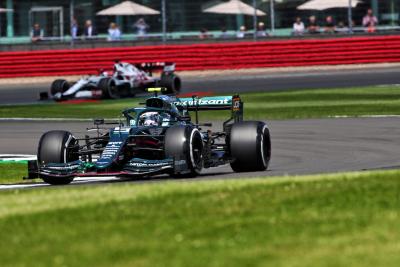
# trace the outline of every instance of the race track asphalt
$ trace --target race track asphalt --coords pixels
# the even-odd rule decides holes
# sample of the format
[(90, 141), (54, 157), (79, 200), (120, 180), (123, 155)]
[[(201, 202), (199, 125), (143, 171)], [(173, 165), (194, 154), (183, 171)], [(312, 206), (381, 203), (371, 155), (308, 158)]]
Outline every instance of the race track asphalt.
[[(269, 170), (265, 172), (247, 173), (233, 173), (229, 165), (205, 170), (199, 179), (212, 179), (241, 178), (263, 176), (297, 175), (349, 171), (355, 171), (396, 168), (400, 167), (399, 149), (400, 145), (400, 118), (391, 117), (383, 118), (347, 118), (300, 120), (268, 121), (272, 137), (272, 158)], [(49, 130), (66, 129), (78, 136), (85, 134), (86, 128), (91, 126), (91, 122), (62, 122), (0, 121), (0, 154), (10, 153), (25, 154), (36, 154), (37, 143), (42, 133)], [(0, 187), (0, 189), (11, 187)]]
[[(374, 68), (370, 67), (361, 69), (357, 68), (353, 69), (317, 70), (319, 69), (305, 71), (299, 70), (286, 72), (268, 73), (259, 72), (255, 74), (247, 73), (220, 75), (203, 76), (195, 77), (191, 76), (187, 77), (183, 77), (183, 93), (200, 92), (209, 91), (216, 93), (238, 93), (258, 91), (269, 91), (290, 90), (307, 89), (330, 88), (350, 87), (376, 85), (393, 84), (400, 84), (400, 67), (384, 67)], [(0, 85), (0, 104), (10, 104), (37, 103), (39, 92), (48, 91), (50, 83), (39, 83), (37, 84), (24, 84)]]

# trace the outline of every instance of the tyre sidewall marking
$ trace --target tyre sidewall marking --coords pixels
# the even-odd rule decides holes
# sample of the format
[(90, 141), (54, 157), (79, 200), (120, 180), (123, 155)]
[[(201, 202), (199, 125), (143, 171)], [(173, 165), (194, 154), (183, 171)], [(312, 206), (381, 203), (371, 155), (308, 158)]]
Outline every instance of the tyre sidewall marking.
[(71, 140), (72, 140), (73, 136), (70, 134), (68, 137), (68, 138), (64, 146), (64, 163), (67, 163), (67, 149)]
[(267, 127), (268, 126), (264, 124), (264, 125), (261, 131), (261, 140), (260, 144), (261, 154), (261, 158), (263, 166), (263, 167), (267, 167), (266, 160), (265, 161), (264, 145), (265, 140), (264, 139), (264, 134)]
[(198, 129), (193, 129), (191, 132), (189, 144), (190, 158), (192, 167), (196, 170), (197, 170), (197, 165), (195, 164), (193, 152), (193, 141), (194, 137), (193, 139), (195, 132), (200, 133)]

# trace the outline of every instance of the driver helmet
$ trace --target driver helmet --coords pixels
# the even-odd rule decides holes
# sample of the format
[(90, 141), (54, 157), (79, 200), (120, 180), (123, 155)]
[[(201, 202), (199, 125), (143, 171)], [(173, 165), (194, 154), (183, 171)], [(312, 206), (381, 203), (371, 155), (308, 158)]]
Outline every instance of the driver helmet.
[(141, 121), (143, 126), (157, 126), (160, 124), (161, 120), (161, 118), (158, 112), (149, 112), (142, 114), (140, 117), (140, 121)]

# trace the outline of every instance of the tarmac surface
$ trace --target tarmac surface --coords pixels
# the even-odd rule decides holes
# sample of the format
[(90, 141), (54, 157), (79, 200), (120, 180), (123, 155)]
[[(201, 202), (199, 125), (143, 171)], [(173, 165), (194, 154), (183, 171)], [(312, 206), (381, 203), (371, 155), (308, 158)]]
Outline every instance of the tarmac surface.
[[(357, 67), (352, 68), (347, 66), (342, 69), (339, 67), (332, 69), (313, 69), (282, 71), (273, 72), (260, 70), (255, 72), (237, 71), (232, 71), (226, 74), (224, 71), (216, 71), (214, 75), (197, 75), (182, 76), (183, 84), (183, 89), (182, 93), (201, 92), (228, 93), (238, 93), (258, 91), (271, 91), (326, 88), (353, 87), (361, 86), (378, 85), (400, 84), (400, 66), (367, 67), (361, 68)], [(50, 82), (39, 82), (39, 83), (5, 84), (0, 84), (0, 104), (12, 104), (39, 103), (38, 98), (40, 92), (49, 90)]]
[[(295, 175), (368, 170), (400, 168), (399, 150), (400, 144), (400, 117), (381, 117), (379, 118), (343, 118), (299, 120), (271, 121), (267, 122), (270, 128), (272, 137), (272, 157), (269, 170), (264, 172), (246, 173), (234, 173), (228, 165), (206, 170), (195, 180), (204, 179), (247, 178), (249, 177), (268, 176)], [(81, 136), (86, 133), (86, 128), (91, 126), (91, 122), (53, 122), (45, 121), (41, 122), (25, 121), (0, 121), (0, 154), (36, 154), (38, 141), (42, 133), (49, 130), (63, 129), (69, 130), (77, 136)], [(116, 179), (80, 179), (77, 184), (87, 183), (112, 182)], [(6, 186), (0, 186), (0, 189), (22, 188), (44, 186), (44, 183), (37, 184)], [(169, 178), (162, 176), (150, 181)]]

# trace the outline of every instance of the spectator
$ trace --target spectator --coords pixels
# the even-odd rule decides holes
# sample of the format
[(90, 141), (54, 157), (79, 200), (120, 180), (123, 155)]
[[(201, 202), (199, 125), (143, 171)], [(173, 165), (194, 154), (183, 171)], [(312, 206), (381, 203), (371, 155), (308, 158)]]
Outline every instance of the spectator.
[(256, 33), (257, 38), (258, 37), (267, 37), (268, 35), (265, 29), (265, 24), (263, 22), (259, 22), (258, 25)]
[(327, 15), (326, 20), (324, 31), (326, 33), (332, 34), (335, 33), (336, 26), (332, 17), (333, 16), (328, 16)]
[(239, 38), (245, 38), (246, 31), (246, 27), (245, 26), (241, 26), (238, 32), (237, 33), (236, 37)]
[(295, 23), (293, 25), (293, 35), (297, 36), (301, 36), (303, 35), (305, 30), (305, 26), (300, 17), (297, 17)]
[(316, 17), (314, 16), (310, 16), (309, 18), (309, 22), (307, 28), (308, 33), (311, 34), (315, 34), (319, 33), (320, 28), (318, 24), (317, 25)]
[(115, 23), (110, 23), (110, 25), (108, 31), (108, 41), (117, 41), (121, 40), (121, 32), (117, 24)]
[(135, 22), (133, 26), (136, 30), (137, 35), (140, 37), (145, 37), (147, 33), (148, 28), (149, 30), (149, 26), (142, 17)]
[(85, 37), (90, 38), (97, 36), (97, 32), (94, 26), (93, 25), (91, 20), (87, 20), (85, 24), (85, 26), (84, 33)]
[(349, 28), (345, 26), (344, 22), (342, 21), (340, 21), (335, 29), (336, 32), (339, 33), (347, 33), (349, 32)]
[(76, 19), (75, 18), (72, 20), (71, 27), (71, 35), (72, 39), (77, 39), (78, 35), (78, 24)]
[(376, 30), (376, 25), (378, 24), (378, 20), (376, 16), (373, 15), (373, 13), (372, 9), (368, 9), (367, 14), (363, 17), (363, 21), (362, 22), (364, 28), (365, 26), (365, 31), (369, 33), (374, 33)]
[(209, 31), (205, 28), (203, 28), (200, 30), (199, 39), (207, 39), (209, 37), (208, 32)]
[(35, 23), (33, 28), (31, 32), (31, 40), (32, 42), (36, 42), (42, 40), (44, 35), (43, 30), (41, 29), (39, 24), (37, 23)]
[(229, 38), (229, 35), (226, 28), (224, 26), (221, 30), (220, 38), (224, 38), (223, 39)]

